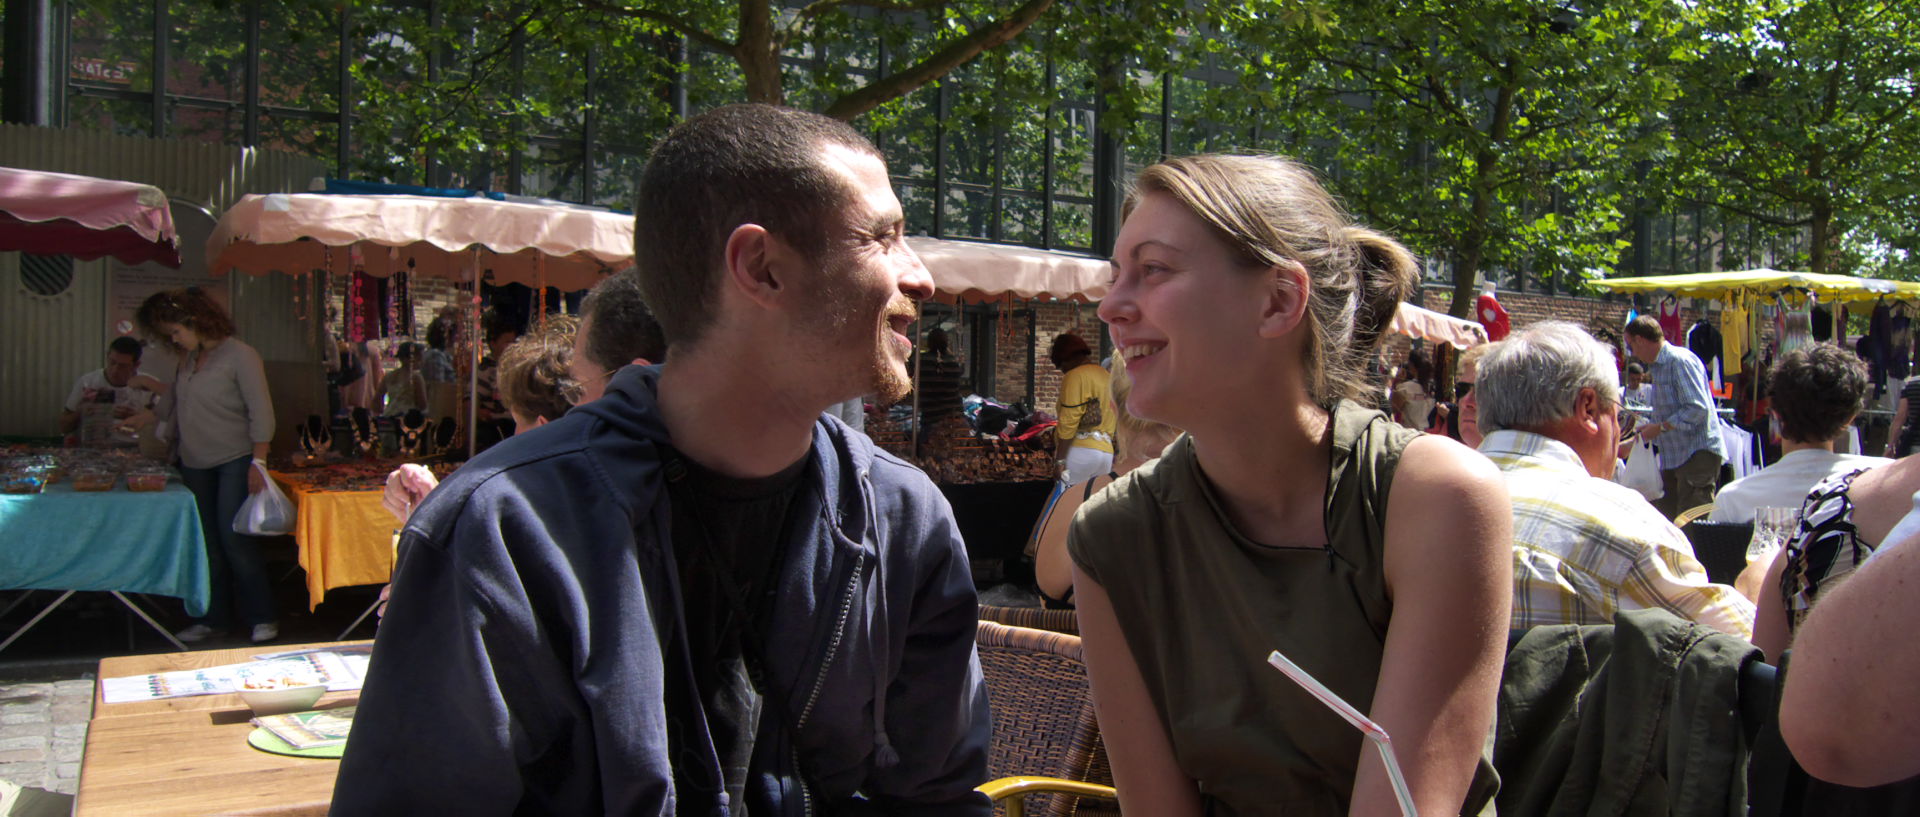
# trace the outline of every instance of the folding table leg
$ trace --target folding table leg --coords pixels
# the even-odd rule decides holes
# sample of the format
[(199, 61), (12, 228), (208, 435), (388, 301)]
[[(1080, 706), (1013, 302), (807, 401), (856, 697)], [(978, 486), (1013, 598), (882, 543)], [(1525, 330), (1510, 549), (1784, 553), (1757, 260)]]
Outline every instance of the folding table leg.
[(27, 622), (7, 637), (4, 641), (0, 641), (0, 651), (3, 651), (22, 635), (42, 620), (77, 591), (67, 590)]
[(172, 644), (180, 651), (187, 651), (188, 647), (165, 628), (157, 622), (142, 608), (135, 604), (119, 591), (109, 591), (114, 596)]
[(348, 636), (364, 622), (366, 618), (374, 612), (383, 601), (377, 597), (374, 602), (355, 619), (335, 640), (340, 641), (347, 640)]

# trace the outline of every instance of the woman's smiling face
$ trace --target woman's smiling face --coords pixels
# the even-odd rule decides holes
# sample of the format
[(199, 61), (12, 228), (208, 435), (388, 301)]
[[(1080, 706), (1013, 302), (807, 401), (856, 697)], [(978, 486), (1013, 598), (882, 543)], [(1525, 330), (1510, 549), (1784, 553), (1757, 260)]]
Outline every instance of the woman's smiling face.
[(1117, 348), (1122, 350), (1133, 385), (1126, 409), (1136, 415), (1178, 427), (1193, 428), (1192, 408), (1208, 403), (1205, 396), (1224, 394), (1259, 382), (1266, 367), (1257, 362), (1262, 317), (1275, 281), (1271, 271), (1248, 267), (1215, 231), (1170, 195), (1152, 192), (1144, 196), (1128, 217), (1117, 239), (1113, 257), (1114, 284), (1098, 308)]

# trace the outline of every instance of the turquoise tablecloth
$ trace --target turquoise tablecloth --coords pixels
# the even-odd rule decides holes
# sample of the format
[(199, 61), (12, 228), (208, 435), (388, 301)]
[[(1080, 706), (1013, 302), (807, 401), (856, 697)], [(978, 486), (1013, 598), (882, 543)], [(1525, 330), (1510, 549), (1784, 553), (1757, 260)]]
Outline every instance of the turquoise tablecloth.
[(208, 602), (209, 585), (205, 546), (193, 494), (175, 480), (162, 492), (130, 493), (122, 485), (109, 492), (74, 492), (65, 480), (36, 495), (0, 495), (0, 589), (125, 591), (181, 597), (191, 616), (203, 615)]

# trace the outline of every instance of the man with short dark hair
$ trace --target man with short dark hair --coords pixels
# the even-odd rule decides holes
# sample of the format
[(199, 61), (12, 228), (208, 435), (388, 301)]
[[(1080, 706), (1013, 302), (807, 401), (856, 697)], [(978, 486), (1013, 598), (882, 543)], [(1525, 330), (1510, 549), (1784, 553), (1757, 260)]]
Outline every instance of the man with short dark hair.
[(1617, 612), (1657, 607), (1739, 637), (1751, 639), (1756, 607), (1731, 587), (1711, 583), (1685, 535), (1633, 490), (1612, 482), (1622, 409), (1614, 353), (1575, 324), (1545, 320), (1507, 337), (1477, 362), (1478, 427), (1487, 435), (1478, 448), (1505, 474), (1513, 509), (1514, 595), (1511, 626), (1515, 631), (1548, 624), (1611, 624)]
[(1633, 357), (1647, 366), (1652, 388), (1652, 407), (1646, 422), (1640, 426), (1639, 437), (1656, 445), (1664, 492), (1657, 507), (1670, 519), (1685, 510), (1713, 502), (1720, 466), (1726, 459), (1725, 447), (1707, 384), (1704, 365), (1689, 349), (1667, 342), (1663, 331), (1653, 316), (1641, 315), (1626, 326), (1627, 341)]
[(637, 269), (628, 268), (596, 284), (581, 303), (579, 324), (569, 365), (571, 377), (581, 389), (579, 404), (589, 403), (602, 395), (611, 376), (626, 365), (647, 365), (664, 361), (666, 346), (661, 327), (649, 308), (641, 288)]
[(897, 401), (908, 389), (906, 331), (933, 282), (903, 237), (903, 214), (877, 150), (842, 122), (770, 105), (731, 105), (691, 118), (672, 129), (651, 155), (637, 194), (635, 247), (642, 287), (670, 345), (665, 363), (619, 370), (601, 398), (474, 458), (428, 498), (404, 528), (391, 607), (382, 626), (333, 799), (334, 814), (892, 814), (984, 816), (988, 712), (974, 641), (978, 618), (970, 569), (947, 503), (926, 476), (821, 411), (859, 393)]
[(90, 446), (130, 447), (138, 443), (136, 433), (117, 428), (118, 421), (151, 407), (153, 393), (132, 384), (143, 350), (142, 344), (131, 336), (120, 336), (110, 342), (103, 368), (87, 372), (77, 379), (65, 403), (60, 418), (60, 427), (63, 434), (79, 433), (80, 444)]
[(1832, 449), (1864, 407), (1872, 389), (1863, 360), (1833, 344), (1821, 343), (1786, 353), (1775, 364), (1767, 380), (1771, 407), (1783, 455), (1773, 464), (1721, 488), (1714, 500), (1713, 522), (1751, 523), (1758, 507), (1800, 507), (1815, 484), (1835, 475), (1891, 463), (1891, 459), (1835, 453)]

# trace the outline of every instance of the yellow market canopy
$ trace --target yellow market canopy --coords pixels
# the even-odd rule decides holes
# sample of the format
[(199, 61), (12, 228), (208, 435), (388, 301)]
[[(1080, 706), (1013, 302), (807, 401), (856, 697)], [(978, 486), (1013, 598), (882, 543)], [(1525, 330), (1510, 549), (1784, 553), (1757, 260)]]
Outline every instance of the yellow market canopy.
[(1920, 283), (1806, 272), (1790, 272), (1762, 268), (1750, 270), (1594, 280), (1589, 282), (1594, 286), (1619, 292), (1669, 292), (1682, 296), (1718, 299), (1735, 292), (1768, 295), (1787, 289), (1811, 290), (1825, 302), (1872, 300), (1882, 296), (1920, 297)]

